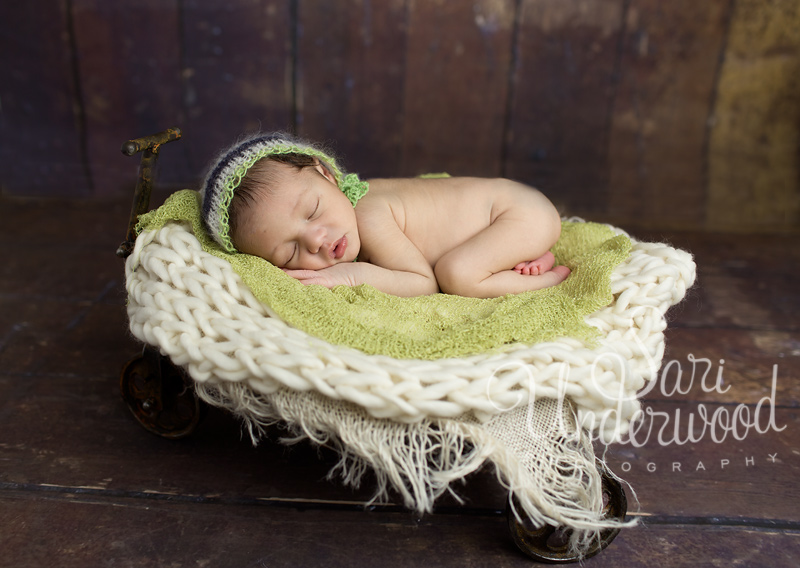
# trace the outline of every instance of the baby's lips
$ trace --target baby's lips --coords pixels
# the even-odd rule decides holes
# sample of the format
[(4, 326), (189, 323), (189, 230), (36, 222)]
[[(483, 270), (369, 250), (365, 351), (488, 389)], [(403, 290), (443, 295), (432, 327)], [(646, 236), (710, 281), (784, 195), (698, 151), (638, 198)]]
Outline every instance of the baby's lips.
[(347, 245), (347, 240), (346, 236), (344, 236), (336, 242), (333, 246), (331, 250), (331, 254), (336, 260), (341, 259), (344, 255), (346, 251)]

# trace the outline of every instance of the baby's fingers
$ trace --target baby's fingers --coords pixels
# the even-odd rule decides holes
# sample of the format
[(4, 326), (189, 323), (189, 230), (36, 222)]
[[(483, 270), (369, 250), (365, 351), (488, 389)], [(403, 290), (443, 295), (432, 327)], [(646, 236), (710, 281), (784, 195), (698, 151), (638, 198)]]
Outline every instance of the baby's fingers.
[(282, 270), (288, 275), (298, 280), (304, 284), (312, 284), (314, 280), (319, 280), (320, 278), (317, 272), (313, 270), (303, 270), (305, 269), (295, 270), (283, 268)]
[(294, 278), (299, 279), (306, 278), (316, 274), (316, 271), (312, 270), (302, 269), (294, 269), (282, 268), (282, 270), (288, 275)]

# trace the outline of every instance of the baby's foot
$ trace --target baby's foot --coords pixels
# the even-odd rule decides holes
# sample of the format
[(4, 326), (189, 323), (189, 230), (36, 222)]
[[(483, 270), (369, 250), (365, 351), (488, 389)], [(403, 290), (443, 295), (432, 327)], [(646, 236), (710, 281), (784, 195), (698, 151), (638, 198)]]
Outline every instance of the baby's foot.
[(549, 251), (537, 259), (529, 261), (522, 262), (516, 265), (513, 269), (516, 272), (523, 275), (540, 275), (551, 270), (555, 261), (554, 255)]
[(552, 273), (556, 275), (558, 279), (558, 283), (564, 280), (571, 274), (571, 270), (565, 266), (561, 265), (553, 268), (547, 273)]
[(530, 276), (525, 276), (524, 280), (527, 290), (538, 290), (555, 286), (563, 282), (571, 273), (570, 269), (565, 266), (556, 266), (540, 275)]

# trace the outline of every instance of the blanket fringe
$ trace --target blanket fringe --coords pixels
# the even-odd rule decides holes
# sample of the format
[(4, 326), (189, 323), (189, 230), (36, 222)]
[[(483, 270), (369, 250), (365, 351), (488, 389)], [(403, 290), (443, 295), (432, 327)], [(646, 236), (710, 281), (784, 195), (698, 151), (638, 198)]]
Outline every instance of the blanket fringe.
[(336, 450), (341, 459), (328, 473), (329, 478), (339, 477), (345, 484), (357, 488), (368, 471), (376, 477), (375, 493), (368, 504), (389, 499), (392, 489), (400, 495), (405, 506), (422, 514), (433, 512), (435, 501), (446, 492), (463, 502), (451, 485), (482, 467), (487, 460), (493, 464), (500, 483), (516, 498), (509, 503), (518, 520), (527, 517), (535, 525), (565, 526), (572, 529), (570, 546), (577, 553), (587, 550), (604, 529), (633, 525), (604, 518), (602, 480), (598, 469), (606, 465), (594, 455), (589, 437), (577, 424), (572, 406), (564, 401), (546, 398), (504, 413), (483, 424), (469, 414), (456, 419), (427, 419), (410, 425), (373, 417), (356, 404), (331, 399), (313, 391), (302, 392), (279, 389), (271, 393), (260, 393), (244, 383), (195, 383), (198, 396), (210, 404), (227, 409), (242, 418), (254, 444), (264, 437), (268, 426), (283, 422), (292, 434), (284, 443), (295, 443), (306, 439)]

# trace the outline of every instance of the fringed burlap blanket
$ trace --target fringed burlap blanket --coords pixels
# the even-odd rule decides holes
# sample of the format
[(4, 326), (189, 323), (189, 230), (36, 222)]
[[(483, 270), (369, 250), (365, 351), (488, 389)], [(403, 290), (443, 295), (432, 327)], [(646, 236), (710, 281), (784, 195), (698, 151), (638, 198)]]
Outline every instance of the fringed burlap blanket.
[[(662, 244), (633, 242), (629, 255), (609, 273), (607, 302), (582, 319), (593, 333), (526, 344), (509, 342), (483, 353), (439, 359), (399, 358), (373, 354), (327, 341), (289, 325), (276, 314), (280, 307), (262, 303), (228, 261), (205, 250), (189, 223), (164, 222), (142, 232), (126, 265), (130, 329), (137, 338), (158, 348), (190, 373), (202, 398), (243, 416), (255, 440), (264, 425), (282, 420), (299, 436), (338, 446), (342, 458), (338, 470), (349, 483), (357, 483), (366, 467), (374, 468), (379, 480), (378, 497), (389, 487), (400, 492), (408, 506), (426, 512), (453, 480), (462, 478), (489, 459), (533, 522), (572, 526), (575, 547), (594, 537), (609, 521), (602, 519), (602, 492), (589, 437), (593, 433), (606, 442), (618, 440), (641, 409), (635, 393), (656, 376), (664, 351), (665, 311), (682, 298), (694, 279), (694, 264), (689, 254)], [(610, 228), (612, 239), (622, 232)]]

